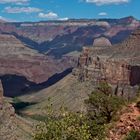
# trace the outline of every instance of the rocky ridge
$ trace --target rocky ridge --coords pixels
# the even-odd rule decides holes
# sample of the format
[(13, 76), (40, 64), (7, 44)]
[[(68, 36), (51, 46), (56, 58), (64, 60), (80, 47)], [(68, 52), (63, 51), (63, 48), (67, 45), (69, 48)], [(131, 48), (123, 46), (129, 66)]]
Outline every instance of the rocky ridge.
[(40, 52), (43, 53), (53, 56), (57, 58), (63, 57), (63, 55), (67, 54), (74, 51), (81, 51), (82, 47), (83, 46), (92, 45), (94, 40), (94, 39), (98, 38), (103, 37), (107, 38), (111, 43), (111, 44), (115, 44), (120, 42), (127, 38), (133, 30), (137, 29), (140, 25), (139, 21), (133, 17), (125, 17), (127, 18), (115, 19), (98, 19), (100, 20), (92, 19), (83, 19), (79, 20), (73, 19), (65, 21), (57, 21), (27, 22), (19, 23), (1, 22), (0, 25), (0, 32), (2, 33), (6, 33), (11, 34), (17, 37), (20, 41), (24, 43), (29, 47), (35, 49)]
[(136, 87), (136, 86), (140, 84), (140, 66), (139, 62), (140, 58), (140, 50), (140, 30), (138, 29), (126, 40), (122, 43), (117, 45), (118, 46), (113, 46), (110, 48), (102, 46), (103, 47), (97, 47), (89, 49), (90, 48), (84, 48), (82, 53), (79, 58), (78, 64), (76, 69), (74, 69), (73, 74), (77, 76), (80, 81), (90, 80), (91, 81), (96, 85), (102, 81), (106, 81), (114, 87), (115, 87), (115, 91), (114, 89), (115, 94), (123, 95), (125, 94), (129, 94), (126, 96), (131, 96), (135, 95)]

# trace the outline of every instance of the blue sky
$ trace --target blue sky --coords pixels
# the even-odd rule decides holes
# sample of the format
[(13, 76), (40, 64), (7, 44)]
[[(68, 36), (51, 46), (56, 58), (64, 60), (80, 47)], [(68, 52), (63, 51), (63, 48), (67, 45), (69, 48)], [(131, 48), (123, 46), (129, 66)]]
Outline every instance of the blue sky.
[(0, 18), (5, 20), (16, 21), (31, 21), (50, 20), (54, 20), (52, 19), (59, 20), (65, 20), (71, 18), (119, 18), (127, 16), (133, 16), (137, 18), (138, 19), (140, 19), (140, 0), (0, 0)]

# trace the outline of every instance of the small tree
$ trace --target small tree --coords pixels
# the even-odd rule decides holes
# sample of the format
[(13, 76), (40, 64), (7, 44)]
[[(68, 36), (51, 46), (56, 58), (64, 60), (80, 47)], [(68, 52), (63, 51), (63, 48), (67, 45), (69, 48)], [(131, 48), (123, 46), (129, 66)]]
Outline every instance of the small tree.
[(113, 93), (111, 86), (106, 82), (101, 82), (97, 88), (98, 92), (102, 93), (109, 96), (114, 94)]
[(97, 90), (96, 90), (89, 95), (89, 99), (85, 101), (88, 105), (88, 113), (92, 120), (96, 120), (96, 122), (100, 123), (98, 124), (110, 123), (110, 122), (116, 115), (118, 111), (122, 106), (122, 105), (124, 102), (125, 101), (121, 98), (117, 96), (113, 95), (112, 96), (112, 91), (110, 87), (107, 83), (102, 83), (104, 84), (100, 84), (100, 85)]

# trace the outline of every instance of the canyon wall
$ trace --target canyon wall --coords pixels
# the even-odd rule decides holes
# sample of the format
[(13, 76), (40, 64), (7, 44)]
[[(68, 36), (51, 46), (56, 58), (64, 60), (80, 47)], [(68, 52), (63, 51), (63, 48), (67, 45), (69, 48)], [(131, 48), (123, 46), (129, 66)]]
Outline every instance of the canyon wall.
[[(47, 54), (56, 58), (61, 58), (65, 55), (76, 51), (80, 52), (82, 50), (82, 46), (92, 45), (94, 41), (94, 44), (102, 45), (103, 43), (107, 41), (109, 46), (112, 44), (120, 43), (121, 42), (129, 36), (132, 31), (136, 29), (140, 26), (140, 22), (136, 19), (133, 17), (125, 17), (127, 18), (115, 19), (82, 19), (80, 20), (76, 19), (72, 19), (65, 21), (55, 21), (33, 22), (22, 22), (16, 23), (4, 22), (0, 22), (0, 31), (1, 33), (5, 33), (13, 35), (19, 39), (22, 43), (26, 44), (27, 47), (32, 48), (42, 53), (43, 53)], [(101, 36), (103, 40), (98, 40)]]
[[(78, 60), (77, 69), (76, 67), (73, 71), (73, 75), (77, 77), (79, 81), (85, 81), (87, 80), (93, 82), (94, 85), (98, 85), (100, 82), (105, 81), (111, 85), (115, 87), (115, 91), (117, 87), (117, 94), (127, 94), (132, 91), (135, 95), (136, 88), (140, 83), (140, 55), (140, 30), (136, 30), (129, 38), (122, 43), (117, 46), (114, 47), (114, 46), (106, 48), (105, 46), (99, 47), (93, 47), (89, 48), (83, 47), (83, 51)], [(128, 93), (123, 93), (126, 92)]]
[(66, 69), (70, 67), (72, 67), (72, 63), (69, 61), (70, 62), (66, 62), (65, 60), (58, 61), (60, 60), (55, 60), (49, 57), (39, 53), (36, 51), (32, 49), (28, 48), (15, 37), (13, 35), (1, 34), (0, 35), (0, 76), (7, 75), (9, 74), (12, 75), (24, 76), (25, 77), (30, 81), (37, 83), (41, 83), (47, 81), (48, 79), (49, 78), (55, 74), (61, 72)]

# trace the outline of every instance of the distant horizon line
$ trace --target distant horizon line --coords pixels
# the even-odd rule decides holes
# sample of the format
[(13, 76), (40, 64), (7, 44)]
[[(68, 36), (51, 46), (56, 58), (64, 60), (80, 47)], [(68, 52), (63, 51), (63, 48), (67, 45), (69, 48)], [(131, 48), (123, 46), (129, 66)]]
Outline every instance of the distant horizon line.
[(82, 20), (80, 21), (85, 20), (116, 20), (128, 18), (132, 18), (138, 20), (136, 21), (140, 21), (140, 19), (137, 18), (133, 16), (124, 16), (126, 17), (115, 18), (109, 17), (111, 18), (107, 17), (102, 18), (104, 17), (100, 18), (70, 18), (66, 20), (55, 19), (49, 20), (45, 19), (47, 20), (30, 21), (6, 21), (2, 20), (5, 22), (10, 23), (32, 23), (47, 22), (63, 22), (72, 21), (76, 20), (74, 21), (78, 20), (76, 21), (80, 20), (78, 21)]

